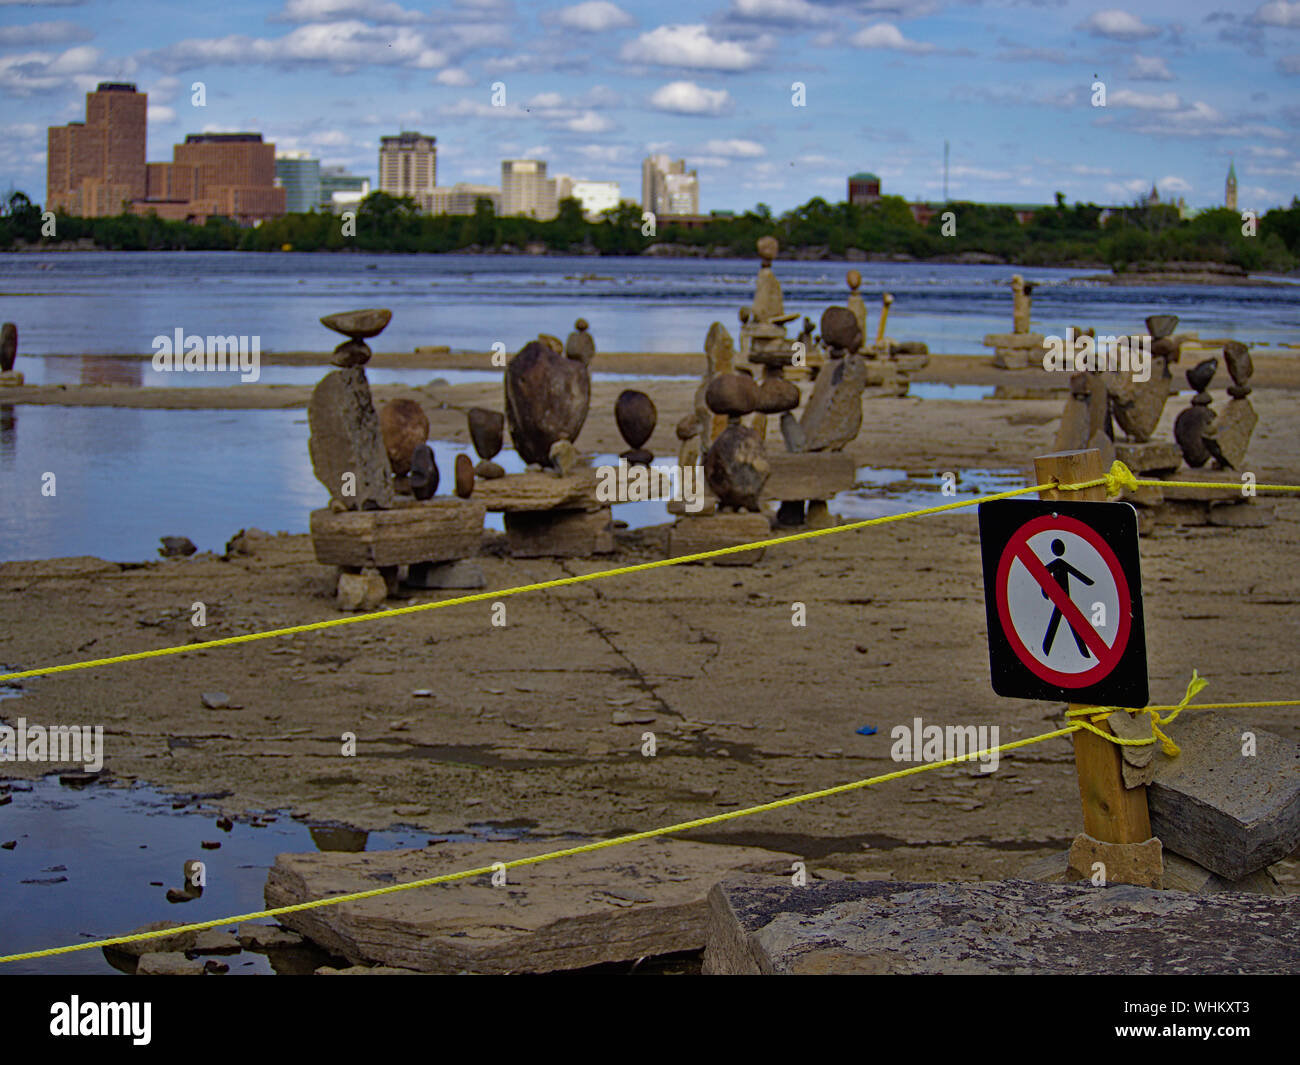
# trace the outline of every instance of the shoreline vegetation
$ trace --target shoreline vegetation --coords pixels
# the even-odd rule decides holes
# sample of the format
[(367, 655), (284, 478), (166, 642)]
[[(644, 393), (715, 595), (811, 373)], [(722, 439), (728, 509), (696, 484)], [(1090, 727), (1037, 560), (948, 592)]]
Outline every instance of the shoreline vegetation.
[(666, 219), (652, 232), (636, 205), (624, 204), (592, 222), (585, 219), (577, 199), (563, 199), (553, 220), (496, 216), (485, 198), (471, 216), (422, 215), (412, 200), (375, 192), (360, 202), (354, 221), (355, 235), (344, 235), (345, 217), (321, 213), (289, 214), (249, 229), (215, 216), (198, 225), (132, 214), (86, 219), (56, 214), (52, 234), (39, 206), (17, 191), (0, 208), (0, 250), (12, 252), (66, 250), (428, 253), (719, 258), (752, 258), (755, 240), (770, 233), (781, 242), (781, 258), (798, 261), (905, 262), (1056, 267), (1115, 271), (1085, 278), (1101, 282), (1242, 284), (1251, 273), (1293, 274), (1300, 269), (1300, 196), (1248, 223), (1238, 212), (1219, 207), (1184, 220), (1170, 205), (1137, 205), (1108, 211), (1094, 204), (1065, 205), (1063, 194), (1023, 225), (1009, 206), (951, 202), (924, 226), (917, 224), (902, 197), (885, 197), (870, 205), (831, 204), (820, 198), (777, 216), (764, 203), (742, 214), (721, 216), (688, 228)]

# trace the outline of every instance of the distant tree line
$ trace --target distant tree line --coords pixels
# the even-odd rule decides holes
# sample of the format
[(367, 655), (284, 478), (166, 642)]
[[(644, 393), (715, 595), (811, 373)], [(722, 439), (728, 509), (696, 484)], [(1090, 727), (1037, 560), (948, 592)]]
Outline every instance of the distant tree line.
[(1120, 271), (1135, 263), (1208, 262), (1232, 264), (1249, 271), (1294, 269), (1300, 262), (1300, 197), (1259, 217), (1255, 236), (1244, 235), (1239, 213), (1216, 208), (1182, 220), (1173, 206), (1136, 204), (1105, 214), (1096, 204), (1068, 204), (1059, 192), (1054, 205), (1039, 209), (1028, 224), (1020, 224), (1012, 207), (961, 202), (946, 203), (925, 226), (919, 225), (902, 197), (885, 197), (872, 204), (829, 203), (820, 196), (777, 217), (765, 203), (738, 215), (714, 216), (703, 226), (687, 227), (662, 218), (655, 233), (649, 233), (638, 207), (625, 203), (588, 222), (577, 199), (564, 199), (552, 221), (497, 216), (489, 199), (481, 198), (470, 216), (421, 214), (413, 200), (376, 191), (360, 202), (354, 222), (355, 234), (344, 235), (344, 218), (328, 213), (289, 214), (250, 229), (218, 217), (196, 225), (131, 214), (89, 219), (56, 215), (54, 237), (42, 237), (42, 210), (19, 191), (0, 204), (0, 249), (41, 243), (89, 240), (97, 247), (116, 250), (177, 250), (439, 252), (521, 250), (536, 244), (554, 252), (636, 256), (655, 245), (671, 245), (684, 252), (752, 256), (756, 239), (771, 232), (786, 249), (817, 257), (856, 257), (856, 251), (928, 259), (983, 255), (1022, 265), (1105, 263)]

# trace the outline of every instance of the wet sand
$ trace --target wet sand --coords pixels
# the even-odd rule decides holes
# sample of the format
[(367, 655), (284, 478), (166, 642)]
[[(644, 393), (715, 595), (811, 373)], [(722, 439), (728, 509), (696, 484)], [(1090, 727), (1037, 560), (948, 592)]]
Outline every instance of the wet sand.
[[(31, 723), (104, 723), (110, 772), (182, 793), (229, 791), (220, 804), (232, 814), (277, 808), (375, 830), (406, 821), (438, 834), (481, 823), (534, 826), (536, 833), (602, 835), (637, 830), (894, 770), (889, 730), (898, 724), (999, 725), (1002, 742), (1058, 727), (1063, 706), (995, 697), (989, 685), (977, 527), (973, 509), (773, 548), (756, 567), (685, 566), (504, 599), (508, 625), (493, 627), (487, 602), (232, 647), (30, 680), (4, 710)], [(921, 880), (1008, 877), (1032, 858), (1063, 850), (1081, 825), (1070, 745), (1059, 738), (1006, 757), (995, 774), (952, 768), (690, 834), (686, 838), (793, 850), (826, 869)], [(333, 570), (315, 563), (307, 536), (263, 540), (255, 555), (96, 566), (74, 560), (0, 564), (0, 619), (6, 665), (25, 669), (339, 617), (330, 598)], [(1202, 700), (1262, 700), (1296, 696), (1300, 623), (1300, 501), (1278, 500), (1276, 523), (1261, 529), (1161, 529), (1141, 542), (1153, 700), (1177, 701), (1194, 667), (1212, 683)], [(860, 464), (922, 472), (1029, 468), (1033, 456), (1051, 451), (1061, 399), (971, 401), (872, 398), (853, 453)], [(1260, 358), (1251, 469), (1261, 481), (1299, 482), (1294, 365)], [(625, 533), (615, 556), (577, 561), (481, 559), (492, 589), (662, 557), (660, 531)], [(410, 394), (427, 408), (435, 438), (465, 440), (463, 408), (499, 401), (499, 384), (375, 389), (378, 399)], [(134, 405), (214, 406), (232, 392), (251, 405), (260, 386), (226, 389), (62, 389), (62, 403), (113, 391)], [(690, 382), (645, 382), (661, 411), (651, 450), (674, 457), (673, 423), (690, 405)], [(580, 444), (588, 453), (621, 450), (610, 407), (622, 384), (598, 384)], [(1009, 384), (1017, 375), (980, 366), (982, 359), (937, 356), (920, 379)], [(1300, 712), (1282, 709), (1238, 713), (1245, 722), (1300, 740)], [(265, 388), (267, 407), (304, 404), (308, 388)], [(238, 708), (205, 710), (200, 694), (224, 691)], [(1166, 440), (1182, 401), (1171, 399), (1156, 438)], [(4, 776), (35, 776), (46, 767), (7, 763)], [(1300, 886), (1300, 863), (1277, 867), (1293, 891)], [(189, 625), (193, 602), (207, 604), (207, 628)], [(807, 605), (807, 628), (791, 626), (793, 602)], [(643, 732), (655, 732), (658, 756), (641, 756)], [(341, 755), (342, 733), (357, 734), (357, 756)], [(616, 710), (654, 720), (618, 726)]]

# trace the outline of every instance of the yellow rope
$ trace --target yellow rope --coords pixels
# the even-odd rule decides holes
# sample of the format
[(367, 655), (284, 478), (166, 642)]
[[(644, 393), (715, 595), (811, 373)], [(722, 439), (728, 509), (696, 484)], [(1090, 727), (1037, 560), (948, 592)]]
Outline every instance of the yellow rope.
[(211, 649), (381, 619), (390, 618), (529, 592), (538, 591), (692, 562), (900, 521), (1053, 488), (1072, 490), (1103, 484), (1103, 478), (1076, 485), (1040, 484), (956, 502), (819, 529), (789, 534), (764, 540), (560, 578), (494, 591), (475, 593), (438, 601), (331, 619), (189, 644), (0, 674), (0, 682)]
[[(0, 964), (88, 950), (201, 931), (245, 921), (276, 917), (286, 914), (372, 898), (403, 891), (469, 879), (501, 870), (533, 865), (734, 820), (856, 790), (995, 754), (999, 754), (1086, 729), (1096, 731), (1081, 715), (1090, 714), (1105, 716), (1123, 707), (1090, 707), (1066, 712), (1075, 721), (1059, 729), (936, 762), (920, 764), (888, 773), (753, 806), (627, 835), (423, 879), (173, 927), (28, 952), (0, 956)], [(1300, 699), (1189, 705), (1189, 699), (1207, 683), (1194, 674), (1183, 701), (1172, 706), (1149, 706), (1145, 711), (1174, 710), (1160, 723), (1169, 723), (1181, 710), (1232, 709), (1300, 705)], [(1117, 743), (1139, 745), (1155, 740), (1125, 740), (1099, 731), (1103, 737)]]
[[(1160, 707), (1152, 706), (1136, 709), (1130, 712), (1144, 712), (1150, 715), (1153, 735), (1147, 738), (1123, 738), (1097, 728), (1095, 722), (1106, 719), (1114, 712), (1127, 710), (1122, 707), (1080, 707), (1066, 711), (1066, 717), (1077, 719), (1076, 723), (1085, 729), (1115, 744), (1125, 746), (1141, 746), (1154, 744), (1158, 739), (1166, 756), (1177, 757), (1181, 753), (1180, 748), (1161, 728), (1175, 720), (1183, 710), (1187, 708), (1192, 698), (1209, 683), (1194, 670), (1182, 700), (1171, 707)], [(1168, 716), (1161, 717), (1161, 709), (1169, 710)], [(1295, 705), (1284, 702), (1280, 705)]]
[(1082, 726), (1077, 723), (1043, 734), (937, 762), (920, 764), (885, 774), (761, 804), (649, 830), (457, 872), (238, 915), (180, 926), (29, 952), (0, 956), (0, 964), (117, 945), (205, 930), (244, 921), (265, 918), (377, 897), (401, 891), (447, 883), (490, 874), (500, 869), (510, 869), (595, 851), (716, 824), (840, 794), (1026, 746), (1075, 732)]

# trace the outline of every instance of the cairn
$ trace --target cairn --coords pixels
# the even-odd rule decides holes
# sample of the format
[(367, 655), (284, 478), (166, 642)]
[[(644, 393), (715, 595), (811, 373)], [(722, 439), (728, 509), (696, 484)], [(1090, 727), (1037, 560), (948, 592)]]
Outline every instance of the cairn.
[[(332, 360), (336, 366), (314, 388), (308, 409), (310, 455), (315, 474), (330, 494), (330, 506), (311, 512), (310, 528), (317, 561), (337, 567), (334, 592), (340, 610), (372, 610), (405, 585), (424, 588), (482, 587), (486, 580), (477, 564), (459, 562), (478, 553), (485, 511), (480, 504), (461, 499), (435, 497), (440, 477), (432, 449), (427, 442), (430, 423), (417, 402), (400, 399), (387, 404), (377, 415), (364, 368), (372, 353), (365, 341), (379, 334), (392, 318), (387, 309), (369, 309), (326, 316), (321, 323), (348, 338), (335, 349)], [(398, 500), (407, 491), (415, 498)]]
[(1040, 366), (1045, 350), (1044, 346), (1045, 338), (1042, 334), (1030, 332), (1033, 283), (1026, 283), (1021, 275), (1017, 274), (1012, 277), (1013, 312), (1012, 333), (989, 334), (984, 337), (983, 344), (994, 349), (992, 365), (1002, 369), (1022, 369)]

